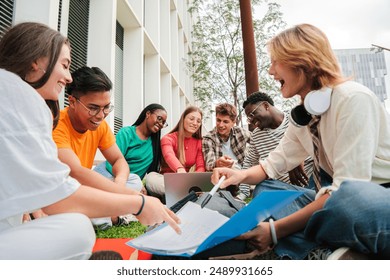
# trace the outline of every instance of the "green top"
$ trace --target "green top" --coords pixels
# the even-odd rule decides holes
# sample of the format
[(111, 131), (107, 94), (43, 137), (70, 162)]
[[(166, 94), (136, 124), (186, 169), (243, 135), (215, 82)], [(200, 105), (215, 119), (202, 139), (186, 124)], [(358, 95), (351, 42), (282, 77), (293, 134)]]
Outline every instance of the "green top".
[[(140, 139), (136, 133), (136, 126), (128, 126), (120, 129), (116, 136), (116, 142), (118, 146), (125, 158), (128, 164), (130, 169), (130, 173), (138, 175), (142, 180), (145, 175), (153, 159), (153, 154), (152, 141), (150, 137), (145, 140)], [(112, 175), (112, 166), (106, 161), (106, 168)]]

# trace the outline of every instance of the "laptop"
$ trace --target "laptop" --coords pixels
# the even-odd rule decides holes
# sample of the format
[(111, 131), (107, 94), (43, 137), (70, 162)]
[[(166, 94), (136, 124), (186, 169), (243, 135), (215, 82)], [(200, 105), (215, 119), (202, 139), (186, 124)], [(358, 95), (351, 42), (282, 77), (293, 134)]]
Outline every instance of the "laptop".
[(165, 195), (166, 206), (169, 208), (177, 202), (187, 196), (191, 191), (200, 192), (207, 192), (211, 190), (214, 186), (211, 182), (211, 178), (212, 172), (191, 172), (189, 173), (164, 173)]

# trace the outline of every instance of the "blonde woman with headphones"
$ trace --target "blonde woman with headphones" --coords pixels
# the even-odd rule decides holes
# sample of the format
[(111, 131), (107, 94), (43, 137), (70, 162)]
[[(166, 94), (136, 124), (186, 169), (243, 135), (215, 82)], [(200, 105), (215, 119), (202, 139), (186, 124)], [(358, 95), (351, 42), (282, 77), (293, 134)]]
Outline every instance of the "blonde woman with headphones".
[[(321, 180), (317, 190), (305, 190), (302, 196), (289, 206), (241, 237), (250, 241), (260, 253), (273, 249), (278, 258), (312, 259), (390, 258), (390, 172), (390, 118), (384, 107), (372, 91), (364, 86), (343, 77), (337, 59), (325, 34), (317, 28), (309, 24), (302, 24), (286, 30), (274, 37), (268, 44), (271, 61), (269, 72), (281, 86), (280, 91), (284, 98), (299, 96), (303, 103), (291, 112), (291, 123), (277, 148), (267, 158), (258, 165), (243, 171), (221, 168), (214, 169), (212, 178), (215, 183), (222, 175), (227, 177), (220, 187), (241, 183), (256, 184), (255, 196), (265, 190), (276, 190), (297, 189), (292, 185), (271, 179), (294, 168), (308, 156), (315, 157), (314, 150), (318, 151)], [(319, 119), (318, 134), (313, 138), (309, 127), (314, 121)]]

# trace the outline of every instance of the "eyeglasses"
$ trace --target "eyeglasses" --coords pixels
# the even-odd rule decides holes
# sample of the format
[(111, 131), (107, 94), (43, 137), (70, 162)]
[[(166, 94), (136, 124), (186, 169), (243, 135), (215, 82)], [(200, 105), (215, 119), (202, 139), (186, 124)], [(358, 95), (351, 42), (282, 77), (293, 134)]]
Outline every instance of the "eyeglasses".
[(160, 116), (155, 113), (150, 113), (156, 115), (157, 118), (157, 122), (164, 128), (166, 128), (168, 125), (168, 123)]
[(247, 121), (250, 125), (252, 123), (253, 119), (255, 116), (255, 114), (254, 114), (257, 109), (265, 102), (263, 101), (264, 102), (260, 102), (247, 116)]
[(95, 116), (99, 114), (101, 110), (103, 111), (104, 115), (108, 115), (109, 113), (113, 111), (115, 105), (109, 104), (103, 107), (98, 106), (94, 106), (92, 105), (88, 107), (83, 103), (82, 103), (80, 99), (76, 98), (76, 99), (88, 112), (90, 116)]

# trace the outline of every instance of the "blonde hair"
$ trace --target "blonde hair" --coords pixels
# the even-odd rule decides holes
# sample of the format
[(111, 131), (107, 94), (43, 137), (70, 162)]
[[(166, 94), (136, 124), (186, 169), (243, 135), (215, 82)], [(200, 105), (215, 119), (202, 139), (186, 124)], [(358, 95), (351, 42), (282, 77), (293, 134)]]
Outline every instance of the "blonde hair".
[(345, 80), (342, 75), (340, 67), (336, 57), (326, 36), (321, 30), (314, 26), (309, 24), (301, 24), (282, 32), (273, 38), (268, 43), (268, 49), (272, 60), (280, 62), (291, 68), (296, 70), (302, 79), (306, 77), (307, 81), (311, 82), (311, 89), (316, 90), (326, 86), (332, 86)]

